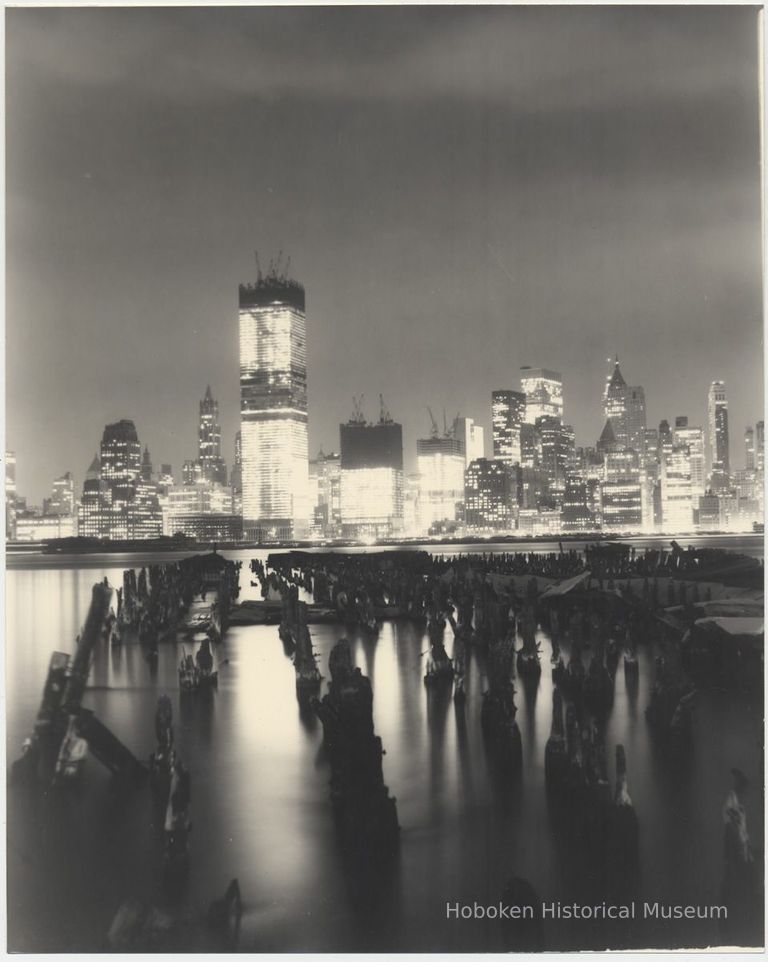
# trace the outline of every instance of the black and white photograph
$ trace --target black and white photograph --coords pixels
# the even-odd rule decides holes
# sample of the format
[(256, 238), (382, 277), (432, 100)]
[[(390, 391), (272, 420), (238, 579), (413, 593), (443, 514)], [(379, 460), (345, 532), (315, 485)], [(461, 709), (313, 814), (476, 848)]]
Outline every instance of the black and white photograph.
[(16, 954), (253, 953), (518, 953), (752, 951), (764, 949), (764, 8), (754, 4), (460, 4), (44, 5), (4, 4), (4, 478), (5, 951)]

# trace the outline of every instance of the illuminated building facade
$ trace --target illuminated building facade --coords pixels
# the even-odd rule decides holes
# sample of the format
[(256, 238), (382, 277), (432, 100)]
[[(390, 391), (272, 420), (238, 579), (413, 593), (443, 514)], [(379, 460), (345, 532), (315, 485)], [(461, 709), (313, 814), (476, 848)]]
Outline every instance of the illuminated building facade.
[(720, 497), (710, 492), (699, 498), (698, 503), (698, 529), (702, 531), (716, 531), (720, 529), (722, 520), (721, 515)]
[(101, 479), (107, 482), (111, 490), (113, 503), (117, 506), (130, 503), (134, 499), (136, 481), (141, 471), (142, 452), (134, 423), (128, 419), (105, 426), (100, 448), (100, 461)]
[(607, 379), (603, 394), (603, 414), (611, 424), (615, 437), (618, 443), (637, 452), (642, 458), (645, 450), (646, 410), (644, 389), (639, 386), (628, 386), (622, 374), (617, 357), (612, 374)]
[(465, 458), (465, 469), (472, 460), (485, 457), (484, 442), (484, 431), (482, 427), (474, 422), (472, 418), (459, 416), (454, 420), (453, 433), (460, 443), (462, 453)]
[(730, 470), (729, 449), (728, 404), (724, 381), (713, 381), (710, 387), (708, 395), (708, 412), (710, 471), (710, 481), (713, 491), (719, 491), (727, 488)]
[(704, 438), (703, 428), (699, 427), (689, 426), (687, 417), (677, 417), (673, 437), (674, 444), (687, 446), (689, 451), (691, 493), (694, 505), (697, 503), (697, 499), (705, 493), (706, 485)]
[(537, 419), (541, 417), (554, 417), (563, 420), (564, 412), (563, 389), (562, 376), (556, 372), (540, 368), (523, 367), (521, 375), (521, 387), (526, 401), (525, 405), (524, 420), (530, 424), (535, 424)]
[(174, 517), (173, 530), (167, 533), (174, 534), (182, 534), (200, 543), (235, 542), (242, 540), (242, 516), (233, 514), (208, 513), (196, 514), (189, 513)]
[(242, 485), (242, 447), (241, 432), (239, 431), (235, 434), (234, 457), (234, 461), (232, 470), (230, 474), (230, 485), (237, 500), (241, 505)]
[(638, 454), (630, 449), (622, 448), (618, 445), (611, 451), (607, 451), (604, 456), (604, 476), (601, 490), (603, 531), (632, 532), (640, 531), (643, 523), (642, 504), (642, 485)]
[(17, 526), (16, 539), (20, 542), (40, 542), (59, 538), (72, 537), (77, 534), (76, 519), (74, 515), (60, 515), (52, 514), (40, 516), (25, 516), (17, 518)]
[(259, 277), (256, 283), (239, 287), (240, 393), (241, 399), (242, 479), (242, 505), (245, 537), (257, 540), (288, 539), (305, 536), (308, 532), (309, 515), (308, 438), (305, 293), (303, 286), (273, 271), (265, 278)]
[(218, 403), (212, 396), (210, 385), (208, 385), (204, 396), (199, 405), (198, 450), (198, 456), (202, 479), (226, 485), (227, 479), (226, 465), (221, 456), (221, 432)]
[(537, 418), (535, 428), (540, 440), (540, 464), (544, 485), (542, 496), (547, 503), (546, 507), (551, 508), (561, 505), (565, 488), (568, 462), (571, 458), (573, 450), (573, 429), (569, 426), (564, 426), (557, 417), (546, 416)]
[(158, 493), (161, 495), (165, 495), (175, 484), (172, 467), (170, 464), (161, 464), (161, 465), (158, 477)]
[(403, 463), (402, 426), (389, 419), (384, 419), (375, 424), (369, 424), (362, 420), (354, 420), (340, 426), (340, 488), (342, 533), (344, 537), (357, 538), (388, 537), (401, 531), (403, 526)]
[(421, 479), (418, 473), (412, 473), (405, 476), (403, 490), (403, 533), (409, 537), (419, 534), (422, 530), (420, 498), (421, 494)]
[(747, 471), (754, 471), (756, 466), (755, 432), (753, 426), (747, 426), (744, 437), (745, 449), (745, 467)]
[(661, 463), (661, 494), (662, 530), (666, 533), (684, 533), (693, 530), (693, 507), (694, 503), (692, 493), (690, 453), (688, 445), (683, 443), (672, 443), (663, 445)]
[(510, 467), (521, 463), (521, 427), (526, 418), (526, 395), (520, 392), (508, 390), (497, 390), (492, 392), (492, 420), (493, 458), (504, 461)]
[(468, 530), (477, 532), (484, 531), (491, 533), (509, 531), (515, 527), (516, 515), (516, 493), (512, 472), (506, 463), (500, 460), (479, 458), (470, 462), (465, 472), (464, 505), (465, 523)]
[(142, 476), (142, 464), (146, 468), (148, 458), (144, 461), (133, 421), (123, 420), (105, 427), (100, 448), (100, 458), (96, 458), (87, 472), (78, 514), (78, 532), (81, 536), (103, 538), (114, 540), (140, 540), (158, 537), (162, 532), (163, 519), (156, 484)]
[(5, 525), (5, 533), (7, 539), (14, 539), (16, 535), (16, 457), (14, 452), (5, 451), (5, 506), (6, 510)]
[(63, 476), (54, 480), (51, 498), (43, 500), (43, 514), (49, 516), (72, 517), (75, 513), (75, 493), (74, 480), (70, 472), (66, 472)]
[(444, 437), (433, 437), (417, 440), (417, 454), (418, 472), (421, 479), (420, 508), (422, 529), (428, 533), (433, 525), (443, 522), (452, 522), (456, 520), (456, 505), (464, 500), (464, 488), (465, 457), (459, 439), (449, 435)]
[(321, 450), (315, 459), (310, 462), (310, 485), (313, 495), (312, 500), (314, 512), (313, 523), (314, 529), (325, 537), (335, 537), (339, 535), (341, 523), (341, 459), (339, 454), (335, 453), (326, 454)]
[(184, 461), (182, 469), (182, 483), (186, 485), (193, 485), (203, 480), (202, 467), (199, 460), (189, 459)]
[(755, 448), (756, 470), (761, 476), (764, 472), (764, 421), (761, 420), (756, 423), (755, 430)]
[(592, 496), (586, 481), (574, 480), (569, 479), (565, 487), (561, 511), (561, 523), (563, 532), (570, 533), (576, 533), (594, 531), (597, 526), (597, 519), (591, 506), (592, 502)]

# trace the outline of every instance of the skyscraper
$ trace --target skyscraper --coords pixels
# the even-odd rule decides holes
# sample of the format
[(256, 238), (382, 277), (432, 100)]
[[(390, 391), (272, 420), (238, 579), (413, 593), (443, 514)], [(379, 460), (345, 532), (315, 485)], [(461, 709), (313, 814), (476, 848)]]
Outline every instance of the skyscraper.
[(150, 453), (146, 445), (142, 456), (141, 471), (141, 477), (143, 481), (152, 482), (153, 468)]
[(43, 511), (44, 515), (71, 517), (75, 512), (75, 498), (74, 481), (70, 472), (66, 472), (64, 475), (54, 480), (51, 498), (44, 500)]
[(327, 454), (321, 449), (315, 459), (310, 462), (310, 478), (313, 483), (314, 503), (314, 515), (313, 522), (316, 528), (323, 536), (334, 537), (339, 534), (341, 522), (341, 462), (340, 455), (336, 453)]
[(243, 523), (245, 535), (256, 539), (293, 538), (307, 534), (309, 515), (309, 463), (308, 440), (305, 292), (299, 283), (272, 269), (266, 277), (258, 276), (256, 283), (239, 286), (239, 313)]
[(515, 494), (512, 474), (509, 468), (503, 461), (480, 458), (473, 460), (466, 469), (464, 495), (466, 527), (472, 531), (481, 531), (504, 532), (514, 527)]
[(561, 512), (561, 520), (563, 532), (574, 533), (594, 530), (596, 526), (595, 514), (590, 509), (590, 501), (587, 482), (569, 478), (565, 488)]
[(11, 539), (15, 538), (16, 530), (16, 457), (14, 452), (5, 451), (5, 503), (6, 509), (5, 528), (6, 538)]
[(704, 450), (704, 435), (702, 427), (688, 426), (688, 417), (677, 417), (673, 437), (674, 443), (687, 446), (689, 451), (691, 492), (694, 504), (698, 503), (698, 498), (705, 493), (706, 487), (705, 455)]
[(543, 368), (531, 368), (526, 366), (522, 368), (521, 381), (521, 387), (526, 399), (524, 419), (528, 424), (535, 424), (538, 417), (558, 417), (562, 422), (564, 414), (563, 387), (561, 374)]
[(87, 473), (78, 516), (78, 530), (81, 535), (113, 539), (145, 539), (159, 536), (162, 532), (162, 517), (156, 485), (143, 476), (148, 466), (151, 479), (151, 461), (142, 459), (142, 453), (134, 423), (128, 419), (105, 426), (101, 443), (101, 456), (94, 459)]
[(422, 527), (428, 533), (431, 525), (442, 522), (452, 522), (456, 520), (456, 505), (464, 499), (464, 485), (465, 459), (459, 439), (450, 434), (443, 437), (435, 436), (417, 440), (417, 452), (418, 472), (420, 476), (420, 506)]
[(641, 530), (643, 522), (642, 491), (642, 482), (638, 456), (635, 451), (615, 444), (613, 450), (606, 451), (604, 458), (604, 479), (602, 485), (602, 522), (604, 530), (613, 531), (635, 532)]
[(730, 471), (729, 450), (728, 405), (724, 381), (713, 381), (709, 389), (708, 400), (710, 475), (710, 480), (713, 490), (721, 489), (727, 486)]
[(662, 530), (667, 533), (684, 533), (693, 530), (693, 513), (692, 478), (690, 452), (688, 444), (677, 441), (663, 445), (661, 459), (661, 496)]
[(219, 414), (218, 403), (212, 396), (210, 385), (208, 385), (204, 396), (199, 405), (198, 454), (203, 479), (221, 484), (226, 484), (226, 466), (221, 456), (221, 429), (219, 421)]
[(230, 484), (235, 494), (239, 496), (242, 492), (242, 436), (240, 430), (235, 434), (234, 457), (233, 467), (230, 476)]
[(744, 437), (745, 447), (745, 467), (747, 471), (754, 471), (756, 466), (755, 432), (753, 426), (747, 426)]
[(340, 427), (341, 485), (341, 515), (343, 535), (350, 537), (385, 537), (400, 531), (403, 521), (403, 464), (402, 425), (384, 417), (377, 424), (369, 424), (359, 415)]
[(535, 426), (540, 438), (540, 464), (544, 485), (543, 496), (550, 507), (561, 504), (565, 489), (567, 464), (573, 448), (573, 429), (569, 426), (563, 426), (559, 418), (550, 416), (537, 417)]
[(458, 439), (465, 458), (465, 468), (473, 460), (484, 457), (484, 431), (482, 427), (474, 422), (473, 418), (458, 416), (454, 421), (453, 434)]
[(759, 475), (764, 474), (764, 421), (761, 420), (756, 423), (755, 436), (755, 453), (756, 469)]
[(101, 479), (107, 482), (112, 492), (112, 500), (115, 505), (126, 504), (132, 501), (135, 493), (135, 485), (141, 471), (142, 453), (135, 426), (132, 420), (122, 420), (105, 426), (100, 447), (100, 463)]
[(526, 395), (520, 392), (508, 390), (497, 390), (492, 392), (492, 414), (493, 458), (504, 461), (510, 467), (521, 464), (521, 426), (526, 419)]
[(617, 357), (612, 373), (607, 379), (603, 394), (603, 413), (605, 418), (610, 421), (617, 442), (637, 452), (643, 458), (645, 449), (646, 409), (644, 389), (640, 386), (628, 386), (625, 381)]

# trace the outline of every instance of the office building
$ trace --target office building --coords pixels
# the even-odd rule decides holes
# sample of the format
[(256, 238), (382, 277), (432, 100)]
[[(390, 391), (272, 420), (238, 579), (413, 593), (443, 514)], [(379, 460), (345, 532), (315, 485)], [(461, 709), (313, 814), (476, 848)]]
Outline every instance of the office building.
[(417, 458), (418, 470), (421, 480), (420, 502), (421, 522), (424, 533), (429, 533), (434, 525), (456, 521), (456, 505), (464, 500), (465, 488), (464, 480), (465, 466), (465, 458), (460, 440), (451, 435), (441, 437), (437, 436), (417, 440)]
[(607, 531), (622, 532), (639, 532), (643, 525), (642, 496), (642, 484), (638, 453), (634, 451), (616, 444), (612, 450), (606, 450), (604, 457), (604, 475), (601, 489), (602, 511), (602, 528)]
[(465, 458), (465, 469), (471, 461), (485, 457), (484, 442), (484, 429), (471, 418), (459, 416), (454, 421), (453, 434), (459, 441), (462, 453)]
[(310, 462), (310, 489), (312, 493), (313, 519), (313, 530), (324, 537), (339, 537), (341, 529), (341, 459), (338, 453), (325, 454), (321, 448), (316, 458)]
[(204, 397), (199, 404), (198, 451), (198, 460), (200, 464), (201, 476), (205, 480), (221, 484), (227, 484), (227, 475), (225, 463), (221, 456), (221, 429), (219, 421), (219, 413), (218, 402), (213, 398), (210, 386), (208, 384)]
[(403, 463), (402, 426), (385, 416), (377, 424), (369, 424), (358, 414), (354, 419), (340, 426), (341, 511), (342, 533), (344, 537), (367, 539), (392, 536), (403, 529)]
[(524, 393), (510, 390), (497, 390), (492, 392), (492, 405), (491, 409), (493, 454), (493, 458), (504, 461), (509, 467), (521, 463), (521, 427), (526, 417), (526, 398)]
[(16, 458), (15, 453), (5, 450), (5, 507), (6, 511), (5, 524), (5, 530), (6, 538), (10, 540), (14, 539), (16, 535)]
[(564, 489), (561, 513), (561, 522), (563, 533), (577, 533), (594, 531), (598, 525), (595, 513), (592, 509), (592, 499), (587, 482), (569, 478)]
[(556, 372), (540, 368), (531, 368), (526, 366), (521, 369), (521, 388), (525, 398), (524, 420), (530, 424), (534, 425), (539, 417), (556, 417), (562, 422), (564, 415), (564, 408), (562, 376)]
[(693, 514), (694, 498), (692, 492), (692, 484), (690, 450), (688, 444), (672, 442), (663, 446), (661, 462), (661, 500), (662, 530), (669, 534), (689, 532), (693, 530)]
[(306, 536), (309, 524), (309, 474), (305, 295), (304, 288), (274, 268), (264, 277), (259, 273), (256, 283), (239, 287), (239, 321), (242, 470), (242, 506), (245, 537), (257, 540), (283, 540)]
[(610, 421), (614, 435), (618, 443), (637, 452), (642, 460), (645, 450), (646, 414), (644, 389), (639, 386), (627, 386), (621, 371), (617, 357), (612, 373), (607, 379), (603, 394), (603, 413), (605, 418)]
[(745, 467), (747, 471), (754, 471), (756, 467), (755, 429), (751, 426), (747, 426), (744, 437), (745, 449)]
[(78, 514), (78, 532), (81, 536), (120, 540), (141, 540), (158, 537), (162, 532), (163, 518), (156, 484), (142, 475), (142, 467), (151, 474), (151, 461), (143, 457), (134, 423), (127, 419), (105, 426), (100, 449), (100, 457), (95, 458), (87, 472)]
[(536, 419), (535, 428), (540, 440), (540, 466), (543, 485), (542, 498), (547, 502), (544, 506), (548, 508), (559, 507), (562, 503), (565, 486), (568, 463), (572, 456), (574, 438), (571, 426), (564, 426), (557, 417), (543, 416)]
[(134, 499), (136, 480), (140, 476), (142, 457), (142, 452), (134, 423), (129, 420), (122, 420), (105, 426), (100, 448), (100, 463), (101, 479), (107, 482), (111, 490), (113, 503), (117, 505), (130, 503)]
[(516, 511), (516, 494), (512, 471), (504, 461), (479, 458), (471, 462), (465, 472), (464, 503), (464, 513), (466, 529), (472, 532), (507, 532), (514, 528)]
[(724, 381), (713, 381), (710, 387), (708, 397), (708, 408), (710, 483), (713, 491), (717, 492), (727, 488), (730, 471), (729, 448), (728, 405)]
[(63, 476), (54, 480), (51, 497), (43, 501), (43, 516), (72, 517), (75, 513), (75, 491), (74, 480), (70, 472), (66, 472)]
[(677, 417), (673, 434), (673, 444), (687, 446), (689, 450), (691, 495), (693, 499), (693, 505), (697, 504), (698, 498), (704, 494), (706, 489), (706, 480), (704, 434), (703, 429), (699, 427), (689, 426), (687, 417)]

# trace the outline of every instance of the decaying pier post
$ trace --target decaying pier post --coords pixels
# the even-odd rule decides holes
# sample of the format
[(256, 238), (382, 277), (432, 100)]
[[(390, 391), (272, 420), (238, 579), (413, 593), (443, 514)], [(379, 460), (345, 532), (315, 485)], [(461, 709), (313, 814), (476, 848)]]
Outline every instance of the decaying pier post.
[(569, 762), (563, 722), (563, 705), (561, 691), (556, 686), (553, 690), (553, 711), (551, 733), (545, 748), (545, 776), (547, 789), (551, 790), (560, 791), (564, 789), (568, 774)]
[(104, 626), (108, 614), (112, 592), (106, 581), (94, 585), (89, 611), (73, 657), (61, 652), (53, 652), (33, 734), (26, 742), (23, 756), (13, 766), (14, 775), (34, 776), (44, 784), (69, 780), (76, 774), (87, 747), (112, 773), (126, 781), (135, 780), (144, 776), (147, 772), (128, 749), (89, 710), (82, 707), (82, 701), (88, 679), (94, 647), (103, 639)]
[(312, 704), (323, 725), (325, 742), (331, 766), (331, 795), (342, 847), (353, 858), (365, 861), (387, 859), (397, 852), (399, 830), (395, 799), (390, 796), (383, 779), (381, 739), (374, 733), (372, 709), (373, 695), (369, 679), (362, 675), (359, 668), (353, 668), (348, 643), (343, 639), (332, 650), (329, 661), (331, 680), (328, 694), (321, 701), (315, 698)]
[(513, 671), (514, 645), (511, 639), (505, 638), (493, 642), (489, 648), (488, 665), (489, 688), (483, 695), (483, 702), (481, 712), (481, 723), (484, 735), (492, 751), (509, 771), (518, 771), (522, 764), (522, 742), (520, 732), (515, 719), (517, 711), (514, 699), (515, 690), (511, 680)]
[(295, 624), (293, 629), (296, 647), (294, 659), (297, 692), (301, 695), (309, 695), (318, 692), (322, 677), (318, 668), (312, 646), (311, 637), (307, 623), (307, 606), (305, 602), (296, 601), (294, 610)]

